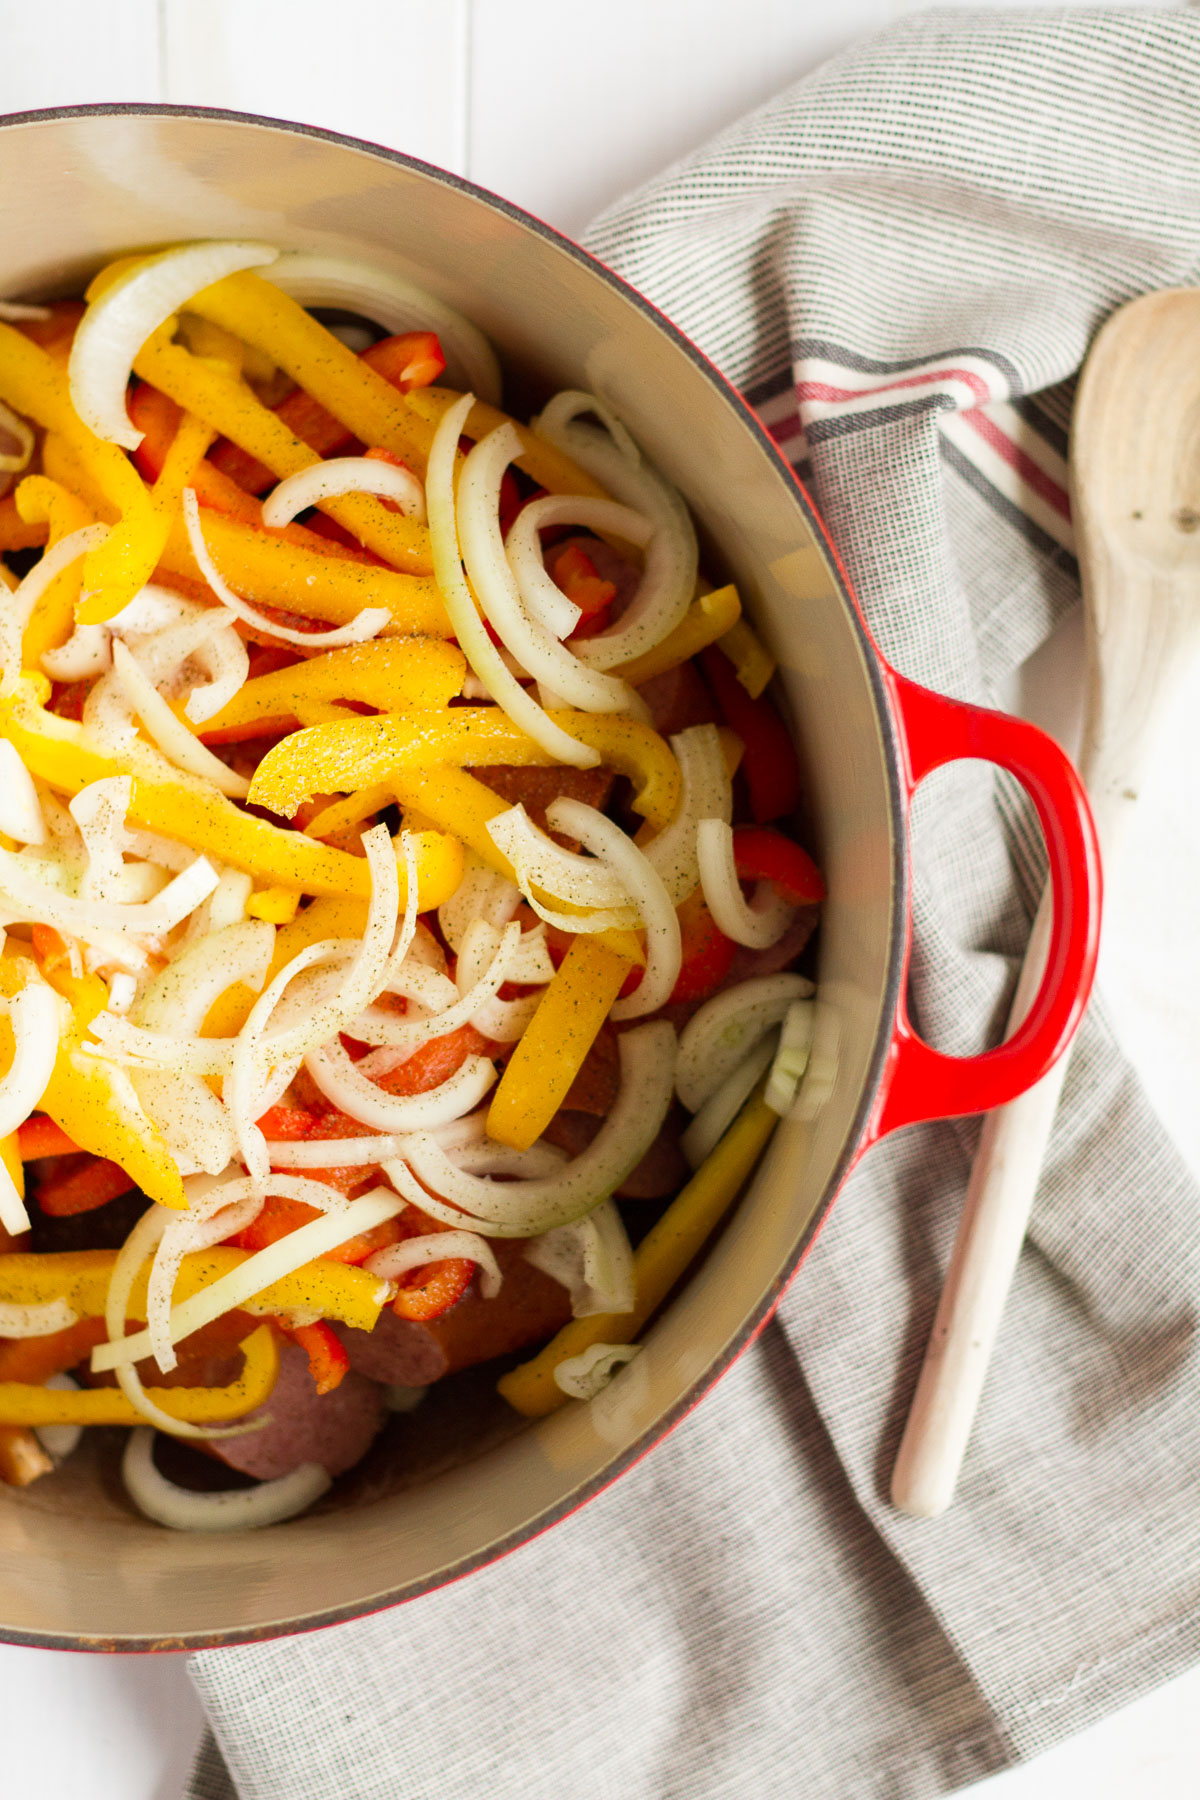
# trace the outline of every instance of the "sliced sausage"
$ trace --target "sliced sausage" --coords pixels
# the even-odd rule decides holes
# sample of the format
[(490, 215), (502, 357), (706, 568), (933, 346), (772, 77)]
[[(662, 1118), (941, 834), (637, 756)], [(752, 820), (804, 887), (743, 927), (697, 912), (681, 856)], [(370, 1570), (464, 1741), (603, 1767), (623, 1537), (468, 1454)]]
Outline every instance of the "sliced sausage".
[(615, 778), (611, 772), (602, 768), (580, 769), (564, 766), (545, 767), (483, 766), (473, 770), (476, 777), (510, 806), (523, 805), (532, 820), (543, 830), (547, 829), (546, 808), (557, 798), (575, 799), (602, 810), (608, 802)]
[(204, 1447), (229, 1466), (261, 1480), (274, 1479), (309, 1461), (319, 1462), (335, 1477), (359, 1463), (384, 1423), (385, 1411), (382, 1387), (351, 1369), (336, 1388), (322, 1396), (316, 1393), (305, 1352), (287, 1342), (280, 1347), (280, 1373), (275, 1387), (263, 1406), (247, 1418), (267, 1417), (269, 1421), (262, 1429), (242, 1435), (207, 1442)]
[(721, 723), (720, 714), (712, 695), (694, 663), (689, 660), (641, 683), (637, 691), (649, 709), (654, 727), (661, 735), (668, 737), (696, 725)]

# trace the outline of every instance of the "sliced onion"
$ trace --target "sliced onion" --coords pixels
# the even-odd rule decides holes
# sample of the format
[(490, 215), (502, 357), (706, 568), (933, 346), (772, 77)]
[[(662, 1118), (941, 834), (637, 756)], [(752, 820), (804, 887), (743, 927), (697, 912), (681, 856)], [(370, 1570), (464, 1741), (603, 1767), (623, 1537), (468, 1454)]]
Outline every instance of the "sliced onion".
[(609, 868), (634, 904), (646, 935), (646, 962), (638, 985), (630, 995), (615, 1002), (609, 1016), (617, 1021), (647, 1015), (668, 1002), (681, 968), (681, 933), (679, 920), (661, 876), (630, 837), (597, 809), (576, 800), (561, 798), (547, 808), (547, 820), (553, 829), (577, 838)]
[(605, 1200), (583, 1219), (555, 1228), (530, 1242), (525, 1251), (526, 1260), (569, 1290), (571, 1296), (573, 1317), (634, 1311), (635, 1299), (634, 1269), (632, 1248), (619, 1213), (612, 1200)]
[[(186, 1039), (198, 1034), (214, 1002), (232, 986), (240, 982), (257, 991), (262, 987), (274, 948), (275, 929), (264, 921), (246, 920), (218, 930), (184, 948), (148, 986), (129, 1024)], [(164, 1068), (134, 1072), (132, 1079), (144, 1109), (159, 1127), (174, 1155), (186, 1157), (212, 1176), (220, 1173), (235, 1155), (236, 1143), (229, 1113), (198, 1073), (179, 1066), (183, 1058), (168, 1059)]]
[(175, 765), (209, 782), (221, 792), (233, 798), (246, 798), (251, 784), (203, 745), (178, 718), (160, 694), (126, 645), (114, 638), (112, 650), (114, 672), (132, 707), (154, 742)]
[(460, 478), (457, 497), (458, 530), (467, 574), (487, 619), (506, 648), (535, 680), (547, 683), (570, 706), (590, 712), (623, 711), (630, 705), (633, 693), (625, 681), (588, 667), (528, 608), (506, 553), (499, 514), (501, 484), (509, 463), (521, 454), (521, 440), (514, 426), (506, 423), (486, 436), (469, 452)]
[(772, 1062), (778, 1042), (778, 1035), (773, 1030), (761, 1038), (744, 1059), (740, 1061), (703, 1103), (680, 1138), (680, 1148), (693, 1171), (699, 1168), (731, 1125), (747, 1099)]
[[(12, 1063), (0, 1082), (0, 1138), (9, 1136), (28, 1118), (44, 1094), (57, 1059), (61, 1026), (61, 1007), (57, 994), (41, 980), (34, 980), (1, 1004), (10, 1021), (14, 1042)], [(10, 1180), (11, 1192), (0, 1198), (0, 1220), (11, 1233), (29, 1230), (29, 1220)]]
[(113, 975), (109, 984), (109, 993), (108, 1010), (115, 1014), (124, 1015), (135, 1001), (137, 992), (137, 981), (133, 975), (125, 972), (118, 972)]
[[(281, 970), (253, 1008), (236, 1042), (226, 1094), (243, 1158), (251, 1175), (263, 1180), (268, 1170), (264, 1140), (255, 1122), (259, 1072), (282, 1064), (337, 1036), (380, 991), (392, 959), (399, 907), (399, 881), (395, 854), (386, 826), (379, 825), (363, 833), (362, 844), (371, 871), (372, 891), (364, 932), (335, 996), (312, 1008), (304, 1024), (267, 1034), (267, 1023), (293, 977), (319, 959), (315, 953), (337, 950), (336, 941), (310, 946)], [(407, 895), (398, 954), (401, 961), (415, 929), (417, 881), (410, 833), (404, 833), (401, 840), (406, 856)]]
[(764, 1094), (765, 1103), (781, 1116), (787, 1116), (795, 1102), (799, 1084), (807, 1070), (812, 1048), (815, 1024), (815, 1007), (811, 1001), (795, 1001), (789, 1008), (783, 1024), (780, 1039)]
[(105, 1320), (112, 1348), (137, 1341), (140, 1347), (137, 1356), (114, 1361), (118, 1384), (128, 1400), (149, 1422), (176, 1436), (200, 1439), (241, 1435), (258, 1427), (254, 1424), (237, 1423), (224, 1426), (202, 1426), (174, 1418), (148, 1398), (134, 1363), (149, 1353), (148, 1333), (142, 1332), (128, 1339), (123, 1338), (129, 1295), (144, 1262), (155, 1250), (171, 1216), (170, 1209), (152, 1204), (133, 1228), (115, 1259), (106, 1295)]
[(87, 864), (79, 886), (79, 898), (89, 901), (116, 902), (123, 872), (124, 821), (132, 798), (132, 780), (128, 775), (103, 778), (84, 787), (69, 803), (69, 810), (82, 838)]
[(8, 738), (0, 738), (0, 831), (21, 843), (39, 845), (45, 841), (46, 827), (35, 784), (15, 747)]
[(279, 252), (265, 244), (209, 240), (172, 249), (142, 262), (91, 302), (75, 334), (68, 365), (71, 400), (77, 414), (95, 435), (133, 452), (145, 436), (132, 425), (126, 410), (126, 393), (136, 355), (152, 334), (199, 292), (232, 273), (273, 263)]
[(349, 1204), (346, 1198), (326, 1184), (301, 1177), (273, 1174), (264, 1188), (245, 1177), (213, 1182), (193, 1180), (187, 1184), (189, 1211), (175, 1215), (166, 1225), (153, 1261), (147, 1285), (146, 1314), (152, 1354), (164, 1374), (177, 1367), (177, 1360), (170, 1334), (170, 1314), (174, 1289), (184, 1255), (205, 1250), (246, 1229), (259, 1216), (268, 1194), (302, 1202), (323, 1213), (343, 1213)]
[(75, 561), (102, 543), (109, 535), (109, 527), (103, 524), (93, 524), (77, 529), (46, 550), (10, 596), (6, 594), (0, 612), (0, 699), (13, 695), (21, 674), (21, 654), (23, 633), (36, 605), (56, 578)]
[(543, 530), (569, 523), (619, 537), (643, 549), (653, 534), (653, 525), (642, 515), (614, 501), (598, 497), (560, 494), (542, 496), (525, 504), (513, 522), (505, 542), (505, 552), (528, 612), (558, 637), (566, 637), (582, 617), (580, 609), (568, 599), (546, 569), (539, 535)]
[[(74, 1452), (82, 1438), (83, 1429), (80, 1425), (62, 1424), (34, 1426), (34, 1432), (43, 1449), (59, 1464)], [(47, 1378), (43, 1385), (48, 1389), (62, 1391), (77, 1391), (79, 1385), (68, 1373), (60, 1372)]]
[(436, 580), (456, 638), (471, 667), (509, 718), (558, 762), (580, 767), (595, 767), (600, 755), (555, 724), (513, 675), (488, 634), (463, 575), (460, 559), (454, 487), (454, 471), (459, 437), (474, 402), (474, 395), (464, 395), (444, 416), (435, 433), (427, 464), (426, 489), (431, 544)]
[(480, 1293), (484, 1299), (493, 1298), (502, 1286), (502, 1275), (494, 1253), (483, 1237), (470, 1231), (452, 1230), (410, 1238), (376, 1252), (364, 1260), (362, 1267), (383, 1278), (393, 1280), (412, 1269), (451, 1259), (471, 1260), (481, 1268)]
[(640, 1354), (642, 1346), (635, 1344), (596, 1343), (576, 1357), (566, 1358), (554, 1368), (554, 1383), (571, 1399), (592, 1400), (609, 1385), (620, 1367), (630, 1362)]
[[(609, 669), (657, 645), (682, 621), (694, 596), (699, 554), (692, 520), (678, 492), (643, 459), (626, 431), (595, 396), (573, 391), (556, 396), (533, 422), (533, 430), (563, 450), (604, 485), (616, 499), (652, 521), (655, 531), (649, 542), (642, 579), (633, 598), (615, 625), (578, 645), (579, 659), (597, 669)], [(586, 410), (605, 418), (608, 429), (599, 429), (575, 417)]]
[(102, 625), (77, 625), (69, 639), (60, 647), (43, 651), (41, 658), (41, 669), (56, 682), (73, 682), (91, 679), (106, 672), (110, 664), (110, 632)]
[(12, 473), (18, 472), (26, 467), (33, 452), (35, 440), (33, 431), (29, 424), (4, 403), (0, 401), (0, 434), (6, 434), (15, 440), (17, 447), (15, 451), (0, 451), (0, 471)]
[(798, 974), (784, 973), (747, 980), (713, 996), (696, 1013), (681, 1032), (676, 1087), (681, 1102), (694, 1114), (764, 1035), (782, 1022), (792, 1001), (809, 997), (814, 991), (812, 982)]
[(65, 1299), (60, 1298), (50, 1302), (30, 1304), (0, 1303), (0, 1337), (15, 1339), (33, 1338), (50, 1335), (68, 1328), (77, 1322), (78, 1315)]
[(194, 490), (184, 489), (182, 499), (183, 513), (189, 544), (202, 576), (219, 600), (244, 621), (255, 626), (275, 639), (309, 648), (328, 649), (359, 643), (375, 637), (391, 620), (390, 611), (382, 608), (366, 608), (347, 624), (328, 631), (297, 631), (257, 611), (230, 588), (216, 567), (204, 537)]
[(381, 496), (395, 503), (402, 513), (423, 523), (426, 516), (424, 493), (418, 480), (408, 469), (364, 456), (331, 458), (310, 466), (280, 481), (262, 505), (262, 522), (268, 528), (279, 529), (291, 522), (301, 512), (325, 499), (355, 492)]
[[(541, 995), (534, 993), (507, 1000), (488, 998), (470, 1014), (470, 1022), (485, 1036), (502, 1043), (515, 1042), (523, 1033), (540, 1003)], [(483, 919), (476, 919), (470, 927), (459, 954), (456, 970), (458, 990), (464, 997), (485, 978), (499, 951), (502, 933)], [(521, 933), (506, 967), (505, 982), (544, 985), (551, 980), (555, 971), (546, 942), (544, 923), (530, 931)]]
[(122, 1479), (130, 1497), (143, 1515), (170, 1529), (197, 1532), (238, 1531), (266, 1527), (297, 1516), (322, 1496), (331, 1485), (331, 1476), (320, 1463), (304, 1462), (282, 1477), (258, 1483), (255, 1487), (196, 1493), (171, 1482), (159, 1472), (153, 1457), (153, 1431), (143, 1426), (132, 1430), (122, 1458)]
[(308, 1141), (300, 1140), (267, 1141), (266, 1148), (272, 1170), (341, 1167), (367, 1167), (381, 1164), (385, 1158), (402, 1154), (404, 1138), (402, 1134), (376, 1134), (369, 1136)]
[(729, 824), (720, 818), (702, 818), (697, 826), (697, 854), (705, 903), (719, 929), (736, 943), (752, 949), (767, 949), (781, 938), (795, 916), (797, 908), (786, 900), (772, 882), (760, 882), (749, 904), (742, 895), (735, 863), (733, 832)]
[[(171, 1342), (178, 1343), (209, 1322), (238, 1307), (249, 1310), (258, 1295), (278, 1281), (358, 1235), (395, 1216), (404, 1204), (394, 1193), (380, 1186), (334, 1213), (328, 1213), (300, 1227), (258, 1252), (172, 1308), (170, 1319)], [(110, 1340), (94, 1349), (90, 1363), (94, 1372), (125, 1369), (150, 1353), (149, 1334), (144, 1331), (122, 1338), (108, 1318)], [(388, 1285), (381, 1281), (377, 1296), (381, 1301), (387, 1297)], [(164, 1429), (176, 1429), (174, 1421)]]
[(405, 1161), (384, 1163), (388, 1179), (410, 1198), (415, 1184), (429, 1191), (415, 1202), (437, 1219), (454, 1224), (478, 1224), (487, 1236), (531, 1237), (582, 1216), (611, 1195), (646, 1153), (660, 1129), (671, 1102), (676, 1050), (674, 1029), (663, 1020), (625, 1031), (619, 1039), (621, 1086), (616, 1101), (591, 1144), (556, 1175), (525, 1181), (503, 1181), (472, 1175), (456, 1167), (445, 1150), (424, 1132), (414, 1135), (404, 1152)]
[(340, 1043), (330, 1043), (304, 1057), (306, 1069), (322, 1093), (357, 1122), (385, 1132), (427, 1131), (430, 1126), (447, 1123), (471, 1111), (496, 1081), (495, 1064), (481, 1056), (469, 1056), (458, 1070), (437, 1088), (422, 1094), (406, 1096), (389, 1095), (360, 1072)]
[(508, 971), (520, 944), (521, 926), (515, 920), (505, 927), (489, 966), (470, 989), (450, 1007), (428, 1019), (414, 1019), (381, 1009), (371, 1009), (357, 1017), (349, 1027), (350, 1035), (366, 1043), (384, 1045), (400, 1052), (403, 1060), (407, 1060), (416, 1050), (433, 1039), (446, 1036), (471, 1021), (477, 1011), (496, 996), (510, 976)]
[(232, 701), (244, 684), (249, 675), (249, 656), (245, 642), (232, 627), (213, 632), (194, 652), (194, 661), (199, 664), (208, 679), (193, 687), (184, 705), (185, 714), (192, 723), (199, 725), (212, 718)]
[(457, 1147), (449, 1147), (442, 1138), (442, 1145), (458, 1168), (473, 1174), (486, 1175), (500, 1175), (523, 1178), (539, 1178), (557, 1173), (568, 1162), (565, 1152), (540, 1139), (522, 1151), (486, 1138)]
[(668, 826), (643, 847), (646, 857), (661, 876), (675, 906), (679, 906), (699, 886), (700, 876), (697, 846), (697, 828), (700, 817), (729, 820), (732, 812), (732, 789), (717, 727), (709, 724), (689, 728), (669, 739), (683, 778), (679, 808)]
[(489, 343), (476, 326), (448, 303), (389, 270), (340, 256), (294, 252), (281, 255), (264, 277), (307, 308), (326, 307), (350, 311), (368, 319), (391, 334), (422, 328), (436, 331), (447, 361), (447, 376), (458, 385), (472, 389), (490, 404), (499, 404), (502, 388), (500, 367)]
[(165, 936), (211, 893), (219, 878), (211, 863), (203, 856), (198, 857), (151, 901), (140, 905), (122, 905), (72, 899), (55, 891), (47, 883), (30, 876), (17, 854), (0, 850), (0, 909), (13, 920), (22, 919), (49, 925), (63, 932), (88, 939), (107, 932), (151, 936)]
[[(212, 893), (193, 914), (187, 924), (187, 942), (193, 942), (243, 920), (246, 916), (246, 905), (253, 891), (252, 878), (241, 871), (227, 868), (222, 870), (217, 884)], [(127, 833), (127, 839), (134, 839), (147, 834)], [(157, 863), (164, 860), (161, 854), (153, 852)]]
[(496, 926), (504, 925), (517, 913), (521, 898), (518, 888), (498, 872), (489, 868), (471, 851), (466, 852), (463, 877), (454, 893), (438, 908), (438, 922), (446, 941), (455, 952), (460, 950), (472, 921), (479, 917)]
[(425, 964), (413, 965), (407, 960), (398, 971), (389, 977), (386, 992), (400, 996), (420, 1010), (409, 1016), (420, 1016), (421, 1010), (427, 1014), (440, 1013), (456, 1003), (460, 992), (450, 977)]
[(618, 877), (606, 864), (564, 849), (531, 821), (522, 805), (517, 805), (487, 822), (488, 835), (514, 866), (524, 897), (544, 916), (541, 908), (536, 905), (533, 889), (540, 889), (552, 897), (582, 907), (620, 908), (622, 924), (632, 924), (630, 896)]

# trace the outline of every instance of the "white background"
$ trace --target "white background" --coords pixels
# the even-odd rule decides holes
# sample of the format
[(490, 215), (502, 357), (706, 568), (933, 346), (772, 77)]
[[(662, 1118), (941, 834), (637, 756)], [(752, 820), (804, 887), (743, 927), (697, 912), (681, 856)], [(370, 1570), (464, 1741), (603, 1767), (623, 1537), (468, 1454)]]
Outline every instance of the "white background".
[[(0, 112), (91, 101), (171, 101), (278, 114), (380, 141), (470, 176), (568, 231), (578, 231), (599, 208), (856, 38), (884, 26), (908, 5), (873, 0), (579, 0), (0, 0)], [(31, 1800), (176, 1800), (201, 1724), (181, 1658), (87, 1658), (0, 1646), (0, 1793)], [(1200, 684), (1194, 684), (1172, 715), (1130, 859), (1139, 881), (1112, 884), (1105, 954), (1105, 984), (1162, 1112), (1200, 1167), (1200, 1125), (1194, 1099), (1200, 1077), (1200, 960), (1192, 918), (1200, 861), (1194, 785), (1186, 781)], [(1200, 1673), (1174, 1683), (1037, 1762), (969, 1791), (975, 1799), (1191, 1800), (1200, 1790)], [(1041, 662), (1038, 711), (1068, 711), (1079, 646), (1071, 633)]]

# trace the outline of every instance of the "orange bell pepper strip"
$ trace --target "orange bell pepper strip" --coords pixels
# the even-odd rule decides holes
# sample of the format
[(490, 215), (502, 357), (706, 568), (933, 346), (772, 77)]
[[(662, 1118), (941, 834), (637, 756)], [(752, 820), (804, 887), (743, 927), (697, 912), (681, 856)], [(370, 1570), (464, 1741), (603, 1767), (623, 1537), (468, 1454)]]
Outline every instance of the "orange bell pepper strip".
[(105, 497), (120, 515), (107, 540), (86, 554), (83, 572), (83, 589), (93, 597), (88, 610), (98, 618), (110, 617), (123, 608), (150, 578), (166, 539), (166, 519), (155, 511), (136, 471), (117, 445), (99, 440), (79, 419), (72, 406), (66, 370), (56, 358), (15, 328), (0, 322), (0, 394), (18, 413), (64, 438)]
[(467, 660), (456, 646), (434, 639), (409, 637), (385, 639), (332, 651), (274, 672), (249, 679), (229, 703), (200, 728), (201, 737), (251, 723), (259, 724), (298, 717), (297, 706), (317, 700), (345, 700), (359, 702), (383, 710), (390, 708), (444, 709), (461, 691)]
[(83, 1166), (64, 1176), (55, 1176), (38, 1184), (37, 1203), (42, 1213), (49, 1217), (70, 1217), (94, 1210), (134, 1188), (136, 1184), (130, 1175), (117, 1163), (99, 1158), (93, 1158)]
[[(248, 385), (214, 364), (169, 341), (167, 327), (152, 335), (133, 362), (136, 372), (183, 407), (271, 468), (280, 479), (319, 464), (322, 459), (297, 437), (275, 413), (261, 403)], [(397, 569), (424, 575), (433, 570), (427, 527), (406, 516), (385, 510), (374, 498), (358, 493), (323, 499), (317, 505), (363, 544)], [(385, 390), (398, 402), (395, 392), (379, 377)], [(317, 327), (331, 343), (339, 342)]]
[[(245, 1362), (236, 1380), (223, 1387), (147, 1387), (147, 1398), (179, 1421), (221, 1423), (241, 1417), (267, 1401), (280, 1372), (278, 1341), (270, 1325), (257, 1326), (241, 1345)], [(20, 1382), (0, 1381), (0, 1422), (21, 1425), (71, 1424), (86, 1425), (144, 1425), (146, 1417), (115, 1387), (52, 1389)]]
[(532, 1020), (516, 1045), (490, 1103), (487, 1132), (496, 1141), (526, 1150), (542, 1133), (563, 1102), (625, 981), (631, 965), (591, 935), (578, 935), (544, 992)]
[(42, 1114), (34, 1114), (17, 1128), (17, 1138), (20, 1157), (24, 1162), (55, 1156), (77, 1153), (80, 1147), (62, 1129), (55, 1121)]
[(699, 1252), (748, 1179), (777, 1122), (777, 1116), (765, 1103), (760, 1086), (703, 1164), (634, 1251), (635, 1306), (630, 1313), (592, 1315), (572, 1320), (530, 1361), (512, 1370), (498, 1382), (498, 1392), (519, 1412), (528, 1417), (545, 1416), (565, 1404), (567, 1397), (553, 1379), (557, 1365), (599, 1343), (625, 1344), (633, 1341)]
[(40, 1477), (53, 1471), (54, 1462), (31, 1429), (17, 1426), (0, 1426), (0, 1484), (16, 1487), (27, 1486)]
[[(395, 772), (413, 768), (506, 765), (554, 765), (554, 757), (519, 728), (498, 707), (476, 706), (441, 710), (394, 712), (386, 716), (349, 719), (317, 725), (292, 735), (269, 751), (253, 777), (250, 800), (290, 817), (313, 793), (348, 792), (393, 777)], [(629, 777), (634, 784), (633, 806), (658, 830), (667, 825), (678, 807), (682, 785), (677, 763), (668, 745), (649, 725), (623, 714), (588, 714), (563, 709), (548, 714), (555, 723), (598, 752), (604, 764)]]
[(41, 546), (46, 543), (49, 533), (48, 525), (44, 519), (26, 521), (18, 511), (15, 494), (9, 493), (0, 500), (0, 554)]
[[(385, 338), (360, 353), (360, 360), (379, 373), (402, 394), (436, 380), (446, 367), (438, 338), (433, 332), (415, 331)], [(352, 453), (356, 440), (351, 432), (331, 413), (303, 389), (296, 389), (273, 409), (294, 434), (323, 457)], [(213, 449), (212, 464), (250, 494), (262, 494), (275, 482), (273, 471), (230, 442), (224, 442)]]

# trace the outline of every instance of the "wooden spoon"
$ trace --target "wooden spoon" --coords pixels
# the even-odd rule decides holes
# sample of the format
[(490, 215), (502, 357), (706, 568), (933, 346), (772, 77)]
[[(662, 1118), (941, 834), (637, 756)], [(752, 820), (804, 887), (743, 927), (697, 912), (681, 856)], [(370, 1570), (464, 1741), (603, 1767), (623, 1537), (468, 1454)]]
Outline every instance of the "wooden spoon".
[[(1200, 290), (1180, 289), (1146, 295), (1121, 307), (1102, 327), (1083, 370), (1073, 417), (1070, 449), (1072, 508), (1080, 560), (1087, 641), (1086, 707), (1080, 770), (1090, 794), (1105, 864), (1111, 876), (1124, 841), (1158, 723), (1200, 640)], [(1069, 1051), (1034, 1089), (986, 1118), (946, 1279), (893, 1475), (892, 1500), (901, 1511), (919, 1517), (938, 1517), (953, 1496), (1011, 1281), (1016, 1267), (1069, 1059)], [(1050, 908), (1044, 896), (1030, 939), (1010, 1018), (1010, 1031), (1023, 1015), (1037, 988), (1046, 948)]]

